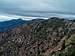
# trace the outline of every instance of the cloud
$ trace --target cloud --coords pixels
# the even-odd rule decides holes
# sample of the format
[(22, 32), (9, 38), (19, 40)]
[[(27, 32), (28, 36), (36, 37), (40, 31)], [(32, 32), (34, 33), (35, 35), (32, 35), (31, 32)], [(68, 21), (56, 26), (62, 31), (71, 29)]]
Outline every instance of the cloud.
[(58, 6), (57, 1), (52, 0), (48, 1), (50, 0), (0, 0), (0, 12), (8, 13), (13, 14), (17, 14), (22, 12), (23, 14), (27, 11), (55, 11), (60, 10), (59, 5)]
[(63, 15), (61, 16), (69, 15), (70, 16), (75, 15), (75, 0), (0, 0), (0, 15), (1, 15), (5, 16), (3, 15), (8, 16), (12, 15), (21, 16), (32, 16), (36, 17), (34, 16), (41, 17), (39, 16), (45, 17), (54, 16), (58, 16)]

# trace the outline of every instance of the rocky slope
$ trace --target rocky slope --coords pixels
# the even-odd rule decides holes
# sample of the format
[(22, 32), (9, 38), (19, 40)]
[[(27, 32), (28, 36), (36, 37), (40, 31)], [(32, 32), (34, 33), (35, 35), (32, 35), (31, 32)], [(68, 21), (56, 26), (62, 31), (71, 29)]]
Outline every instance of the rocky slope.
[(70, 20), (62, 19), (56, 17), (52, 17), (54, 18), (51, 18), (47, 20), (40, 19), (36, 20), (32, 20), (32, 21), (26, 24), (23, 24), (15, 27), (15, 28), (8, 30), (4, 32), (0, 32), (0, 56), (75, 56), (74, 52), (75, 54), (75, 22), (74, 20)]

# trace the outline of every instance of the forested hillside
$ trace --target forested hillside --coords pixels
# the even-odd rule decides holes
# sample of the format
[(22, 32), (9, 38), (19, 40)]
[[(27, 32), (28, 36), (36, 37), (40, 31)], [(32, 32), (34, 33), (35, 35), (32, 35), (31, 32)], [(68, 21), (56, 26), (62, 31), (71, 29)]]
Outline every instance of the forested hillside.
[(75, 56), (75, 20), (68, 20), (61, 18), (53, 17), (51, 18), (46, 20), (42, 19), (38, 19), (32, 20), (28, 23), (27, 23), (20, 25), (19, 25), (14, 28), (8, 30), (4, 32), (0, 32), (0, 56)]

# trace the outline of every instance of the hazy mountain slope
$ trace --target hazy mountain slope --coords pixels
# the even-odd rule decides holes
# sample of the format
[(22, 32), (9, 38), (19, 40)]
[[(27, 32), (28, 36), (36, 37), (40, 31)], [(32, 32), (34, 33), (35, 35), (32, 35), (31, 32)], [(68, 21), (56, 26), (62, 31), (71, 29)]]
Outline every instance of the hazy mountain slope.
[(10, 28), (12, 28), (18, 25), (22, 24), (27, 23), (27, 21), (20, 19), (12, 19), (12, 20), (0, 22), (0, 31), (4, 31)]
[[(55, 17), (53, 18), (46, 20), (40, 20), (40, 18), (37, 22), (37, 20), (33, 20), (30, 22), (29, 23), (20, 25), (16, 27), (5, 32), (0, 32), (0, 56), (4, 56), (2, 55), (7, 56), (54, 56), (52, 55), (57, 56), (63, 56), (67, 55), (65, 56), (70, 56), (75, 55), (74, 52), (75, 51), (73, 48), (71, 53), (68, 49), (69, 45), (71, 50), (72, 47), (74, 47), (74, 37), (71, 36), (74, 36), (75, 32), (75, 22), (71, 20), (60, 19)], [(72, 45), (70, 44), (73, 43)], [(69, 41), (70, 40), (72, 41)], [(68, 54), (69, 52), (69, 55)]]

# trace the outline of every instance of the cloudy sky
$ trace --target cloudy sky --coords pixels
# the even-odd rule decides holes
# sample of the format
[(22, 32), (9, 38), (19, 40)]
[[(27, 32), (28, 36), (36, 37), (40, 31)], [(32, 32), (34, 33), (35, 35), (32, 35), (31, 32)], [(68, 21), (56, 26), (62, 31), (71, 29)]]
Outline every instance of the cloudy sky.
[(40, 16), (43, 17), (57, 16), (66, 17), (73, 17), (74, 19), (75, 15), (75, 0), (0, 0), (0, 20), (6, 20), (16, 17), (14, 18), (21, 17), (26, 17), (26, 16), (30, 17), (34, 16), (32, 17), (37, 17), (35, 16), (40, 17)]

